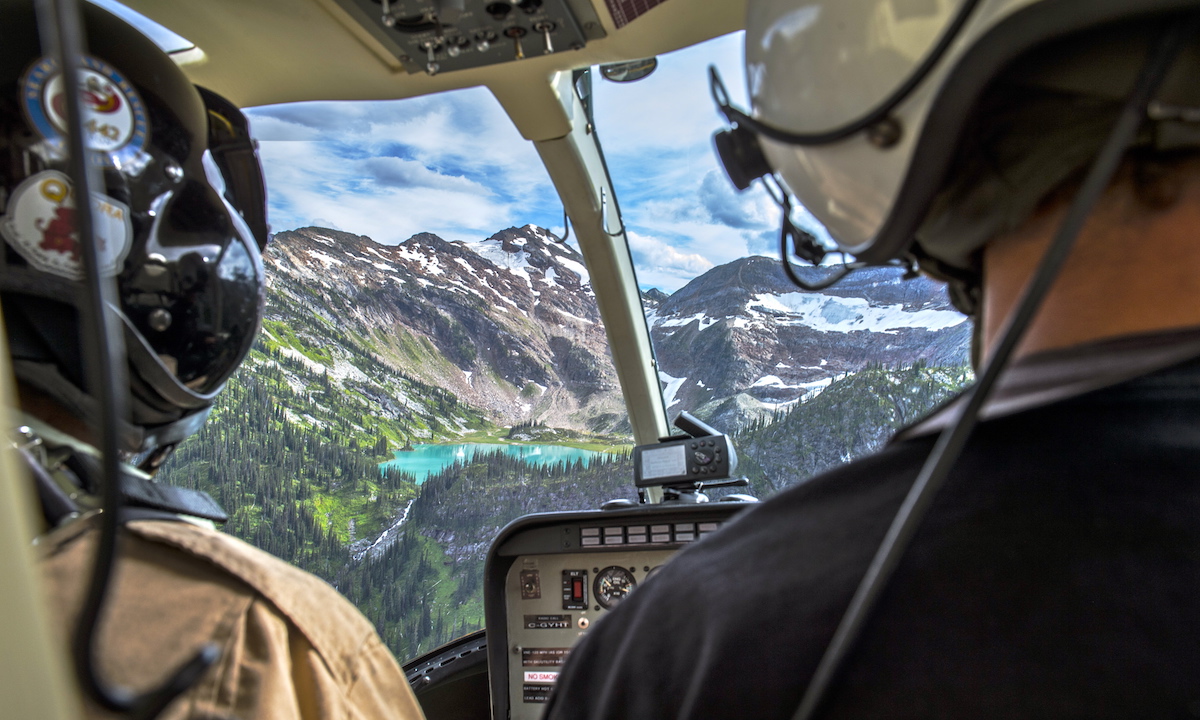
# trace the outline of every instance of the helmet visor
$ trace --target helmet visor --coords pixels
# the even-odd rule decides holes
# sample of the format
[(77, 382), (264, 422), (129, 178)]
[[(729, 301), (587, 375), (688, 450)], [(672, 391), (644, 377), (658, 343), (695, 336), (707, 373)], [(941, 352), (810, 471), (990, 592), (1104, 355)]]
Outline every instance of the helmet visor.
[(239, 213), (251, 231), (261, 251), (265, 251), (269, 236), (269, 226), (267, 221), (265, 184), (255, 142), (250, 135), (248, 120), (238, 108), (222, 96), (198, 86), (207, 111), (209, 125), (208, 150), (223, 179), (224, 197)]

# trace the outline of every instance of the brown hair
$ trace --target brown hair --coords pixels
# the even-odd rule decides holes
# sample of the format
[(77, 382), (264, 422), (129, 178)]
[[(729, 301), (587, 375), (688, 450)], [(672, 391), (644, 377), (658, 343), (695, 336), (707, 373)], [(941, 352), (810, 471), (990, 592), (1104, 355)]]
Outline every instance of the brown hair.
[[(1145, 209), (1151, 211), (1162, 211), (1171, 208), (1179, 201), (1187, 175), (1200, 159), (1200, 149), (1191, 148), (1165, 151), (1147, 147), (1139, 147), (1128, 150), (1110, 185), (1128, 182), (1138, 203)], [(1037, 208), (1038, 212), (1062, 203), (1069, 203), (1078, 191), (1088, 168), (1083, 166), (1043, 197)]]

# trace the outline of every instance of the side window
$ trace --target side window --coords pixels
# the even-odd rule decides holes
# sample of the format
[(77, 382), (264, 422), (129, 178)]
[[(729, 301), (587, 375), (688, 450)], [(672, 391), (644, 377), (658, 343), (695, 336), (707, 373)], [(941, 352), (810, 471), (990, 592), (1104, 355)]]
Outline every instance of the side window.
[[(741, 32), (663, 56), (654, 75), (632, 84), (596, 82), (594, 86), (596, 122), (619, 196), (653, 341), (669, 418), (685, 410), (732, 436), (750, 487), (715, 492), (748, 492), (761, 498), (880, 447), (895, 429), (916, 420), (972, 380), (968, 359), (971, 323), (951, 306), (941, 284), (922, 278), (904, 281), (898, 269), (864, 269), (821, 293), (804, 292), (789, 282), (780, 266), (779, 238), (781, 210), (758, 182), (740, 194), (728, 180), (713, 151), (712, 134), (724, 124), (709, 95), (707, 65), (715, 64), (736, 101), (745, 104)], [(829, 235), (802, 206), (794, 209), (792, 220), (821, 239)]]

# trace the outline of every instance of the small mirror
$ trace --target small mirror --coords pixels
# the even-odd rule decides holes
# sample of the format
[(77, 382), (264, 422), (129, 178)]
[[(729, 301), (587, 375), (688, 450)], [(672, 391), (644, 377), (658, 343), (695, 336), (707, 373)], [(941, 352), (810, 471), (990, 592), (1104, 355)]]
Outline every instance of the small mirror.
[(643, 79), (651, 74), (657, 67), (657, 57), (631, 61), (601, 65), (599, 69), (602, 76), (607, 80), (620, 83), (628, 83)]

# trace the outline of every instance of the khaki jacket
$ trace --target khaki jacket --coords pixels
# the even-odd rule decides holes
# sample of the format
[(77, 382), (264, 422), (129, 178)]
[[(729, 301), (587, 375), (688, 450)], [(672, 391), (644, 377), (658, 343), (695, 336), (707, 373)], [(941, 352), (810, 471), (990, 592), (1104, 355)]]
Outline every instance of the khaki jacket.
[[(422, 713), (397, 662), (365, 617), (327, 583), (235, 538), (185, 522), (140, 520), (126, 523), (113, 582), (97, 642), (97, 660), (101, 677), (141, 693), (156, 686), (208, 641), (219, 645), (221, 657), (197, 685), (169, 706), (162, 719), (273, 718), (372, 720), (378, 718), (421, 719)], [(61, 619), (64, 639), (72, 632), (90, 574), (99, 530), (94, 515), (53, 531), (38, 543), (53, 616)], [(88, 706), (89, 718), (107, 718), (111, 715), (94, 706)]]

